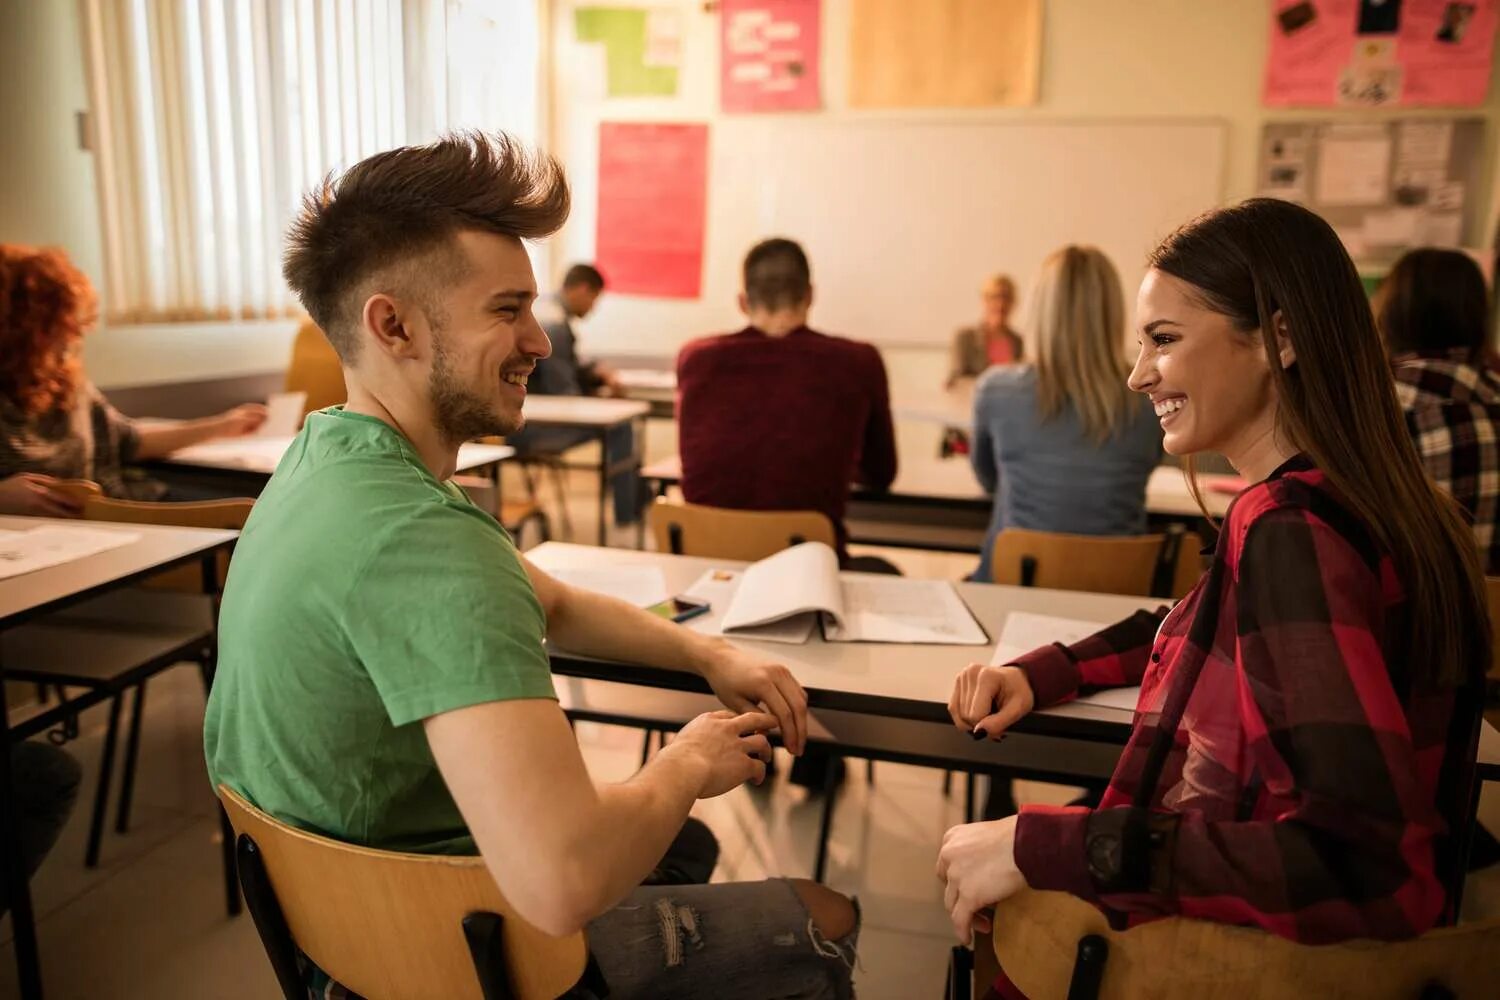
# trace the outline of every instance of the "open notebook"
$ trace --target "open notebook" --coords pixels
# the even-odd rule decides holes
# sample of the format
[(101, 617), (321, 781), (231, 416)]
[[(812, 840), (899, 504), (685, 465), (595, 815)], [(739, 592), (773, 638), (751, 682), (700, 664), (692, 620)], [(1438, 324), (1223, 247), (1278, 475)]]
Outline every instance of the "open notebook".
[(716, 609), (724, 609), (717, 628), (724, 635), (788, 643), (805, 643), (817, 625), (827, 641), (973, 645), (986, 644), (989, 639), (949, 582), (840, 573), (834, 549), (820, 542), (809, 542), (784, 550), (741, 571), (712, 570), (704, 574), (686, 594), (709, 602)]

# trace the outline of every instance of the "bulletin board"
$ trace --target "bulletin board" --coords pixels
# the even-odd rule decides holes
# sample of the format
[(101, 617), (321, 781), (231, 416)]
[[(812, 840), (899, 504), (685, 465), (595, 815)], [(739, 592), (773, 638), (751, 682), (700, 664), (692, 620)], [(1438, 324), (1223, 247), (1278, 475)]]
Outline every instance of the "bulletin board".
[(1460, 247), (1478, 242), (1481, 228), (1476, 211), (1484, 122), (1479, 118), (1413, 117), (1370, 123), (1268, 122), (1263, 129), (1257, 178), (1260, 194), (1301, 203), (1324, 217), (1338, 232), (1355, 261), (1362, 264), (1391, 263), (1408, 249), (1421, 246)]

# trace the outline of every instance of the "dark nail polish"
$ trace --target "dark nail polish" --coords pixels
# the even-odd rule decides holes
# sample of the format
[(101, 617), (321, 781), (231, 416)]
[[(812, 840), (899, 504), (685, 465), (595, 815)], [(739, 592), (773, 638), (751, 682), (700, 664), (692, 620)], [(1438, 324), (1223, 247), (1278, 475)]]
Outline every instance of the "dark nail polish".
[(988, 738), (988, 733), (984, 730), (980, 728), (977, 728), (970, 733), (971, 738), (976, 741), (984, 740)]

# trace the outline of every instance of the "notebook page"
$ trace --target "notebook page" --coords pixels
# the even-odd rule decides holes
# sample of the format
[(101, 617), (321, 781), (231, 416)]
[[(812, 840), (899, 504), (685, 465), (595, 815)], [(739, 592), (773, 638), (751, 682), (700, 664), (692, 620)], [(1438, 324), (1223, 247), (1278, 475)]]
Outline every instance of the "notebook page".
[(964, 645), (984, 645), (988, 638), (949, 581), (846, 575), (840, 578), (845, 616), (840, 621), (824, 615), (824, 635), (831, 641), (856, 641)]

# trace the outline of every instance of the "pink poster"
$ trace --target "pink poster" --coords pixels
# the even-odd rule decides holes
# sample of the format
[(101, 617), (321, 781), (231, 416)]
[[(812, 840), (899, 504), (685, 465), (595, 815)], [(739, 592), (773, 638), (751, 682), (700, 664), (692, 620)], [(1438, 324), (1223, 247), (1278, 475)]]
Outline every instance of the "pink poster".
[(821, 0), (722, 0), (720, 5), (722, 39), (721, 52), (721, 103), (724, 112), (756, 112), (817, 109), (820, 105), (819, 62)]
[(599, 194), (596, 237), (596, 259), (611, 292), (677, 298), (696, 298), (700, 296), (705, 225), (708, 126), (699, 124), (647, 124), (608, 122), (601, 124), (599, 151)]
[(1276, 0), (1271, 18), (1269, 51), (1263, 90), (1264, 104), (1275, 106), (1472, 106), (1482, 104), (1489, 85), (1499, 0)]

